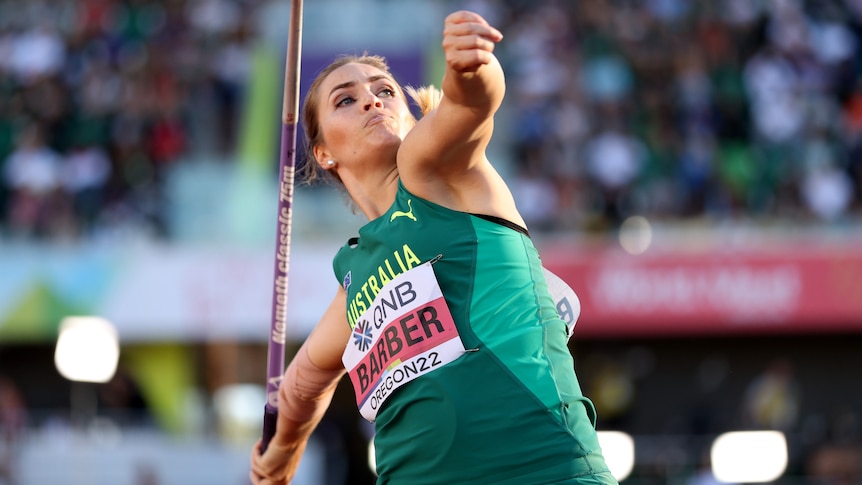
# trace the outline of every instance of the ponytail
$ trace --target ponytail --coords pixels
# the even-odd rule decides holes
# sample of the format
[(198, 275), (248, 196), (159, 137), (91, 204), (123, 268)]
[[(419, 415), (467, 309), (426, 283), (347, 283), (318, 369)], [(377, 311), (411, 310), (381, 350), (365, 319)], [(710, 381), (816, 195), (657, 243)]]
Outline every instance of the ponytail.
[(438, 106), (442, 98), (443, 94), (441, 90), (433, 86), (424, 86), (417, 88), (410, 86), (406, 86), (404, 89), (405, 93), (417, 104), (420, 109), (423, 116), (427, 114)]

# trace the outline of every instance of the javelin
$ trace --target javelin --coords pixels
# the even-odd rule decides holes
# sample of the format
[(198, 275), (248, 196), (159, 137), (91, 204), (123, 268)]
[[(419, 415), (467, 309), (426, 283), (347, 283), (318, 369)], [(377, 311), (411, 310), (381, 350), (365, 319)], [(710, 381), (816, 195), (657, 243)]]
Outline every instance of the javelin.
[(277, 216), (272, 308), (270, 334), (268, 342), (268, 363), (266, 385), (266, 400), (262, 434), (261, 453), (266, 451), (269, 441), (275, 435), (278, 412), (278, 400), (279, 388), (285, 368), (285, 356), (288, 267), (289, 263), (292, 208), (294, 188), (299, 88), (302, 30), (302, 0), (291, 0), (291, 5), (286, 54), (282, 114), (282, 126), (279, 168), (279, 191)]

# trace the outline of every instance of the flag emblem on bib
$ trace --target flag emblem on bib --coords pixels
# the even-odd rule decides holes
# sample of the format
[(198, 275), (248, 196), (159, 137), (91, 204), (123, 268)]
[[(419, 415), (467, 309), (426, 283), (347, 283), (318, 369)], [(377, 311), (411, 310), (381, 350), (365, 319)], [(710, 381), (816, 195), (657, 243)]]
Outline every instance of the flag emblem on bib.
[(348, 272), (345, 276), (342, 283), (342, 286), (345, 291), (348, 291), (351, 284), (351, 271), (348, 271)]
[(370, 322), (366, 320), (362, 320), (355, 325), (354, 332), (354, 343), (360, 351), (366, 351), (371, 343), (372, 339), (372, 326)]

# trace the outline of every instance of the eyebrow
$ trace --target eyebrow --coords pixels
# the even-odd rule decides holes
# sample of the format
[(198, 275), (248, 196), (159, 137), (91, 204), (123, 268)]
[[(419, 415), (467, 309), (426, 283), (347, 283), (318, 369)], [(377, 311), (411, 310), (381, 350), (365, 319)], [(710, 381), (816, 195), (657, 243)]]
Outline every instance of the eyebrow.
[[(356, 81), (349, 81), (336, 85), (330, 92), (330, 97), (338, 90), (354, 86), (356, 83)], [(371, 83), (375, 82), (382, 79), (392, 80), (389, 76), (382, 74), (377, 74), (379, 75), (374, 75), (367, 78), (365, 82)]]

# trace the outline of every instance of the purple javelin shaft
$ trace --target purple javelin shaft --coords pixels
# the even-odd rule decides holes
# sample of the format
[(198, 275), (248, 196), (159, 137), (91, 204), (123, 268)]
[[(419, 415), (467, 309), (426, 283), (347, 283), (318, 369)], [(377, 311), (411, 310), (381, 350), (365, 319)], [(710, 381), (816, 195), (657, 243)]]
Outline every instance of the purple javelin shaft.
[(284, 92), (282, 111), (282, 127), (279, 166), (279, 191), (276, 227), (276, 246), (274, 264), (272, 309), (270, 334), (268, 344), (268, 362), (266, 386), (266, 399), (261, 450), (265, 451), (275, 431), (278, 411), (278, 392), (285, 367), (285, 348), (287, 324), (287, 293), (295, 167), (302, 30), (302, 0), (291, 0), (290, 22), (288, 33), (285, 67)]
[(267, 406), (276, 409), (278, 389), (285, 366), (285, 357), (284, 353), (286, 338), (287, 289), (290, 254), (290, 246), (295, 164), (296, 136), (296, 124), (283, 124), (282, 129), (280, 176), (276, 239), (276, 247), (274, 263), (272, 305), (267, 378)]

